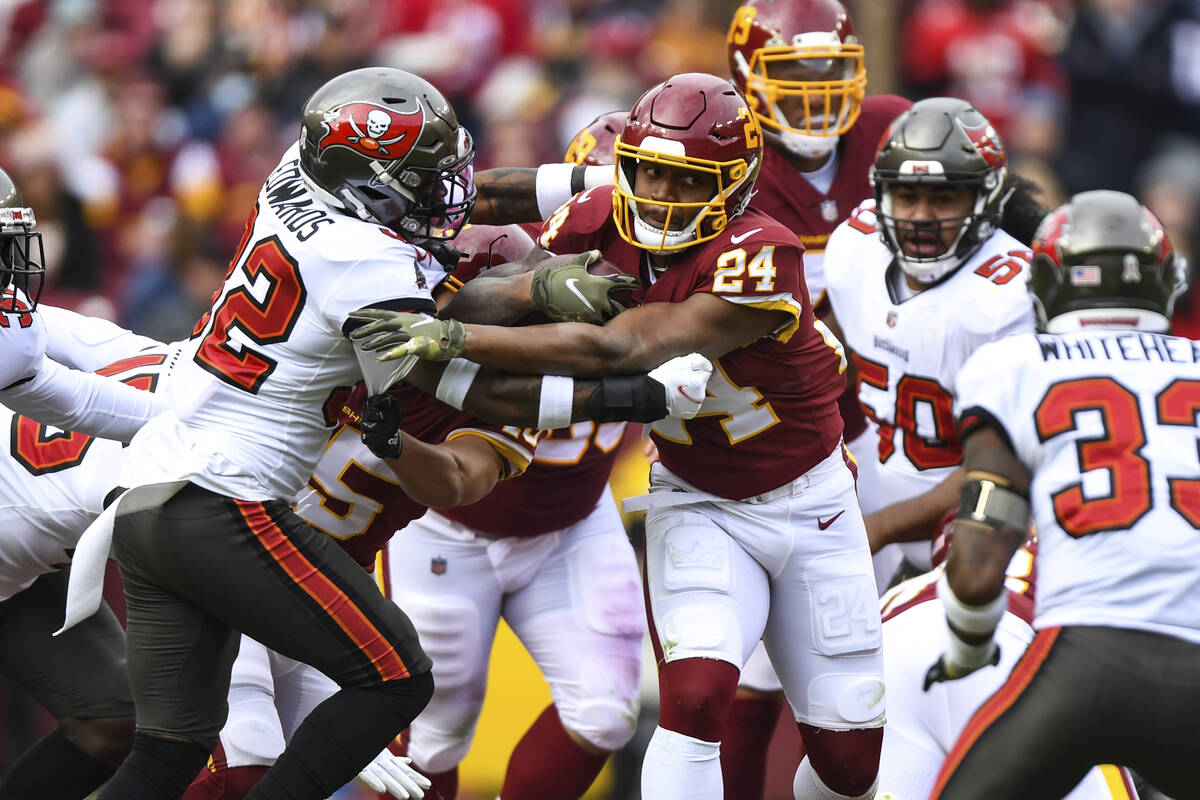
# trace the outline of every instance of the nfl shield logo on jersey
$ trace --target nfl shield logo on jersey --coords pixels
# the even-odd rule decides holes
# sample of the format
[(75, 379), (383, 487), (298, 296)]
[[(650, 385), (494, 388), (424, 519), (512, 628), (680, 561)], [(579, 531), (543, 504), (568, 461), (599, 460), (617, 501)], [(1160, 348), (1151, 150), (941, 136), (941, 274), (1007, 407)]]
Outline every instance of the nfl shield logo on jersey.
[(837, 202), (832, 199), (823, 200), (820, 207), (823, 220), (829, 223), (835, 223), (838, 219), (838, 213)]
[(895, 327), (897, 321), (898, 315), (897, 311), (894, 308), (888, 311), (886, 318), (886, 323), (888, 327)]
[(447, 562), (445, 558), (440, 556), (431, 558), (431, 572), (435, 575), (442, 575), (446, 573), (447, 569)]

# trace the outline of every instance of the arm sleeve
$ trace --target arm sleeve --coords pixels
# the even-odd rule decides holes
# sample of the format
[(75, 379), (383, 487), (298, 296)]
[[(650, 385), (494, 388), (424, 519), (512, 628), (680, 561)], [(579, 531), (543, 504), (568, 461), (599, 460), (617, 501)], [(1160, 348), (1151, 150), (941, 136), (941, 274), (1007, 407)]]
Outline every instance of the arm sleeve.
[(50, 359), (44, 359), (42, 368), (32, 380), (0, 391), (0, 402), (16, 412), (55, 427), (127, 442), (146, 422), (165, 408), (165, 398), (130, 386), (116, 379), (70, 369)]
[(72, 368), (90, 372), (121, 359), (126, 358), (146, 348), (157, 346), (161, 343), (151, 338), (139, 335), (101, 318), (89, 317), (67, 309), (43, 305), (37, 310), (44, 320), (47, 330), (46, 355), (57, 362)]

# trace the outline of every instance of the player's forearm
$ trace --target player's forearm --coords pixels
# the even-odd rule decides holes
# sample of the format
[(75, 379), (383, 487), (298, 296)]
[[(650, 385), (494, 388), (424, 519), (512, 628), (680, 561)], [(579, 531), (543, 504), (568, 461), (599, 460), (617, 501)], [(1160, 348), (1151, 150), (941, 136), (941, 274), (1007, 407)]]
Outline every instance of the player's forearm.
[(581, 323), (557, 323), (519, 328), (466, 325), (466, 358), (481, 364), (514, 373), (600, 376), (645, 373), (669, 358), (691, 351), (685, 347), (672, 348), (655, 337), (638, 338), (621, 333), (609, 325), (604, 327)]
[(947, 510), (957, 505), (963, 482), (963, 468), (959, 467), (936, 486), (920, 495), (887, 506), (864, 517), (872, 552), (876, 552), (887, 544), (928, 540), (932, 539), (938, 524)]
[(650, 422), (667, 415), (663, 384), (644, 376), (618, 376), (605, 379), (566, 378), (551, 376), (513, 374), (483, 367), (471, 377), (469, 387), (461, 397), (450, 398), (442, 381), (445, 365), (425, 363), (417, 365), (406, 378), (406, 382), (439, 397), (475, 417), (490, 423), (536, 429), (555, 428), (583, 420)]
[(471, 223), (497, 225), (515, 223), (538, 222), (543, 219), (538, 209), (536, 189), (537, 170), (533, 168), (497, 168), (480, 172), (475, 175), (476, 201), (471, 214)]
[(416, 502), (432, 508), (450, 508), (471, 503), (483, 498), (494, 487), (500, 476), (499, 461), (492, 452), (489, 459), (482, 464), (473, 464), (453, 447), (427, 443), (403, 433), (403, 448), (399, 457), (386, 459), (405, 493)]
[(1003, 592), (1007, 567), (1024, 538), (1024, 532), (1005, 526), (994, 527), (959, 519), (955, 523), (952, 543), (947, 563), (947, 579), (956, 596), (964, 603), (975, 606), (983, 606), (995, 600)]
[(0, 401), (13, 410), (49, 425), (67, 430), (128, 442), (145, 423), (164, 409), (166, 400), (161, 397), (125, 384), (115, 379), (69, 369), (50, 359), (44, 359), (42, 368), (33, 380), (0, 392)]
[(439, 316), (476, 324), (497, 325), (506, 325), (514, 323), (532, 312), (530, 293), (531, 273), (524, 272), (516, 275), (493, 277), (479, 277), (466, 283), (440, 312)]

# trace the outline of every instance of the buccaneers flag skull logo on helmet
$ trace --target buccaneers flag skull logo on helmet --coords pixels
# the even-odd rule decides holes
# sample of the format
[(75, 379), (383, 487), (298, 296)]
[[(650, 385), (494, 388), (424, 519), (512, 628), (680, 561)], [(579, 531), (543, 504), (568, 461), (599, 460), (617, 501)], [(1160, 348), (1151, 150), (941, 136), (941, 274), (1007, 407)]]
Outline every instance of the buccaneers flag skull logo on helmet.
[(401, 114), (375, 104), (363, 102), (353, 102), (327, 111), (324, 116), (324, 123), (327, 131), (318, 144), (319, 152), (330, 146), (343, 146), (348, 147), (366, 156), (382, 160), (393, 160), (405, 157), (414, 147), (423, 125), (424, 112), (420, 109), (408, 114)]

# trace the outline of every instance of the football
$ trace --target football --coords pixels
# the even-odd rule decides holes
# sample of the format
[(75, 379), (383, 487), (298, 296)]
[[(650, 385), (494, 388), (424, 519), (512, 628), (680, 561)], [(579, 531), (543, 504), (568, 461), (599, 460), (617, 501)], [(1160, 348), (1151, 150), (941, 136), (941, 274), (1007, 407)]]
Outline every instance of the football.
[[(589, 274), (601, 276), (628, 274), (616, 265), (602, 257), (593, 263), (589, 265), (587, 269)], [(633, 291), (625, 290), (620, 292), (610, 295), (613, 300), (621, 305), (625, 308), (630, 308), (633, 304)]]

